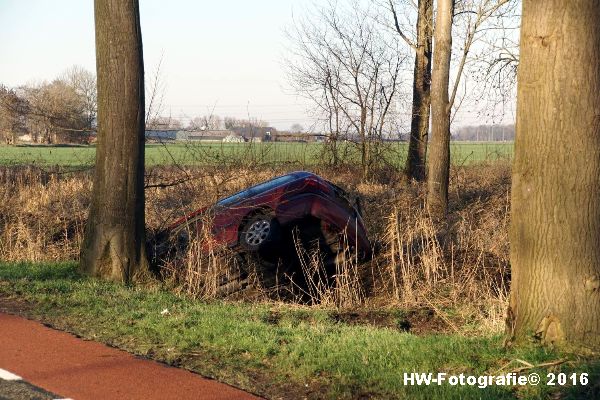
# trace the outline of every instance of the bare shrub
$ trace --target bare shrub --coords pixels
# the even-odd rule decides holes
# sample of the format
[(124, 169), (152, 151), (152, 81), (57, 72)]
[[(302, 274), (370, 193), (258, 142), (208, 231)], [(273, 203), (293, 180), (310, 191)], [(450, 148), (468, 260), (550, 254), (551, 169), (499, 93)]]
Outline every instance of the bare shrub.
[(449, 307), (460, 313), (465, 321), (477, 322), (478, 329), (493, 332), (499, 332), (503, 326), (503, 316), (507, 301), (509, 274), (508, 234), (509, 198), (508, 193), (510, 168), (506, 165), (483, 166), (485, 173), (479, 173), (472, 168), (456, 170), (455, 186), (451, 202), (451, 212), (447, 226), (442, 229), (435, 225), (417, 198), (405, 208), (394, 207), (388, 217), (384, 240), (388, 262), (385, 271), (390, 280), (382, 280), (382, 287), (394, 301), (406, 307), (430, 307), (443, 315), (443, 308)]
[(205, 217), (199, 224), (193, 223), (184, 227), (179, 231), (175, 232), (175, 237), (171, 238), (169, 243), (176, 248), (162, 267), (162, 274), (171, 282), (178, 292), (204, 299), (212, 299), (225, 296), (239, 290), (248, 284), (251, 278), (242, 267), (240, 258), (231, 250), (215, 242), (210, 233), (210, 221)]
[(443, 251), (436, 237), (436, 229), (431, 220), (422, 209), (416, 209), (410, 214), (414, 216), (411, 224), (403, 223), (397, 207), (388, 218), (387, 230), (385, 240), (389, 248), (389, 274), (392, 278), (390, 285), (393, 298), (407, 304), (413, 304), (416, 300), (416, 293), (422, 285), (430, 287), (436, 284), (443, 274), (444, 263), (442, 258)]
[(300, 281), (291, 279), (292, 291), (299, 292), (298, 301), (307, 302), (312, 305), (320, 305), (325, 307), (348, 308), (362, 305), (365, 300), (365, 293), (359, 269), (360, 265), (358, 254), (352, 251), (346, 233), (340, 239), (340, 247), (330, 260), (326, 260), (317, 240), (307, 249), (298, 237), (294, 234), (294, 245), (301, 272)]

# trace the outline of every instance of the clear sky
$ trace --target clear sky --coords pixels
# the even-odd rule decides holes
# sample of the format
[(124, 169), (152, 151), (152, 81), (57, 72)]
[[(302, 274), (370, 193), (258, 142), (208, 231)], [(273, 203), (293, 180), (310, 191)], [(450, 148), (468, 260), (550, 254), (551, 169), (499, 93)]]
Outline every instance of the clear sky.
[[(282, 67), (282, 59), (285, 54), (285, 27), (292, 23), (293, 11), (299, 11), (308, 4), (308, 0), (230, 0), (226, 1), (140, 0), (141, 18), (146, 74), (147, 79), (156, 69), (163, 54), (161, 75), (165, 85), (164, 114), (186, 121), (186, 117), (209, 114), (215, 105), (215, 114), (236, 116), (240, 118), (250, 116), (267, 120), (280, 129), (286, 129), (297, 122), (308, 128), (309, 120), (305, 111), (307, 101), (290, 94)], [(93, 0), (0, 0), (0, 83), (15, 86), (34, 81), (51, 80), (73, 64), (80, 65), (91, 71), (95, 71)]]

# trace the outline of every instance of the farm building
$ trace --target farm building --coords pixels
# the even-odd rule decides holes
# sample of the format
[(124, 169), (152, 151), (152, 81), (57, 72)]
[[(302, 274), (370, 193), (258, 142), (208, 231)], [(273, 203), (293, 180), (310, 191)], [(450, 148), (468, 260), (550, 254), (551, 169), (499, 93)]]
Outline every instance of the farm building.
[(266, 142), (271, 141), (272, 133), (276, 132), (276, 129), (272, 127), (245, 126), (244, 126), (231, 128), (238, 135), (244, 137), (245, 141), (254, 142)]
[(307, 133), (293, 133), (282, 131), (283, 132), (278, 132), (274, 135), (272, 140), (278, 142), (315, 142), (315, 136)]
[(146, 130), (145, 136), (148, 140), (159, 141), (194, 141), (217, 142), (226, 142), (235, 143), (244, 142), (245, 138), (230, 130), (206, 130), (192, 131), (177, 129), (166, 130)]
[(187, 132), (182, 130), (172, 129), (160, 129), (156, 130), (152, 129), (145, 130), (145, 136), (147, 140), (162, 141), (185, 140), (187, 139)]
[[(186, 141), (209, 142), (243, 143), (244, 142), (260, 142), (264, 140), (262, 136), (243, 135), (236, 130), (201, 130), (193, 131), (173, 129), (169, 130), (163, 129), (161, 130), (146, 130), (146, 139), (148, 140), (160, 142), (161, 141)], [(267, 142), (270, 138), (270, 135), (267, 135)]]
[(241, 136), (233, 134), (227, 136), (222, 140), (223, 142), (232, 143), (241, 143), (245, 142), (245, 139)]
[(242, 136), (231, 130), (201, 130), (199, 131), (193, 131), (187, 132), (188, 134), (187, 140), (194, 141), (217, 142), (244, 142), (245, 140)]

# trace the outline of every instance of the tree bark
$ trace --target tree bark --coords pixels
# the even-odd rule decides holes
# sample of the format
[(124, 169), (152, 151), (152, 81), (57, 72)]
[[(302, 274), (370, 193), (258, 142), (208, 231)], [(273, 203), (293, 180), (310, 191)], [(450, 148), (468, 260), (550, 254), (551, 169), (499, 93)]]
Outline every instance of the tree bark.
[(408, 177), (420, 182), (425, 180), (427, 143), (428, 139), (430, 109), (431, 99), (430, 95), (431, 75), (432, 38), (433, 26), (433, 0), (419, 0), (418, 5), (417, 30), (417, 44), (414, 69), (411, 128), (406, 167), (406, 172)]
[(508, 338), (519, 341), (534, 336), (546, 343), (565, 342), (600, 350), (600, 70), (600, 31), (597, 24), (600, 19), (600, 1), (578, 0), (567, 1), (555, 0), (539, 1), (523, 0), (520, 63), (518, 70), (518, 93), (515, 153), (512, 179), (511, 242), (512, 283), (507, 322)]
[(450, 153), (449, 145), (450, 139), (450, 113), (451, 109), (448, 92), (452, 42), (452, 29), (454, 6), (454, 0), (439, 0), (438, 3), (434, 36), (434, 50), (431, 95), (432, 135), (430, 142), (427, 183), (428, 187), (427, 204), (430, 215), (435, 219), (443, 219), (447, 214)]
[(142, 44), (138, 0), (95, 0), (96, 51), (98, 96), (98, 140), (93, 193), (81, 256), (80, 269), (86, 274), (120, 282), (129, 282), (144, 276), (148, 269), (145, 246), (144, 149), (144, 78)]

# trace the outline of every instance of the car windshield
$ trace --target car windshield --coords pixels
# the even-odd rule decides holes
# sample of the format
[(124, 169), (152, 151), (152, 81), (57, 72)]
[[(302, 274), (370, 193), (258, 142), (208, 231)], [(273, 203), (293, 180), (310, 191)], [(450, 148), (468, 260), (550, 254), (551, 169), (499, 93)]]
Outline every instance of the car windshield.
[(251, 197), (274, 188), (281, 185), (292, 181), (295, 179), (295, 175), (285, 175), (257, 185), (249, 188), (230, 196), (223, 199), (216, 203), (221, 206), (227, 206), (233, 204)]

